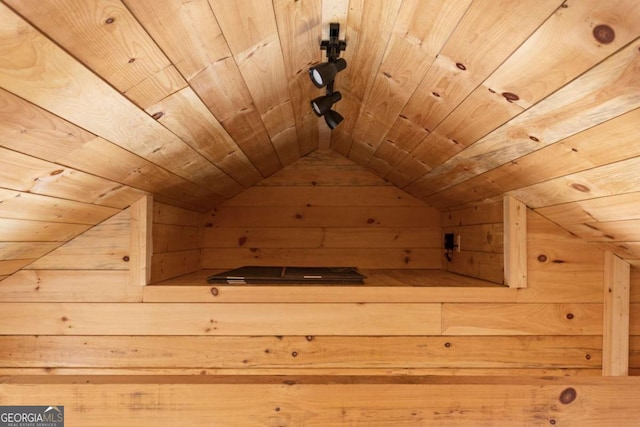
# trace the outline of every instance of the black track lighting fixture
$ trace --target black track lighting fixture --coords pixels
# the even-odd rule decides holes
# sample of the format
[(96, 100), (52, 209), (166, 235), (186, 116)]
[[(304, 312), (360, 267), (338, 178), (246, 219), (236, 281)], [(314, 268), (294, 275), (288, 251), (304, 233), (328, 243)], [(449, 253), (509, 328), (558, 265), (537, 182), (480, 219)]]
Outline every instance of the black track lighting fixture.
[(326, 124), (330, 127), (329, 128), (333, 130), (339, 124), (343, 121), (343, 116), (341, 115), (337, 112), (333, 110), (329, 110), (324, 116)]
[(318, 97), (311, 101), (311, 105), (316, 115), (321, 116), (325, 115), (331, 108), (334, 104), (342, 99), (341, 92), (333, 92), (332, 94), (324, 96)]
[(345, 59), (339, 58), (340, 52), (346, 49), (346, 41), (339, 41), (339, 23), (330, 23), (330, 39), (322, 41), (320, 45), (321, 50), (326, 50), (328, 61), (314, 66), (309, 69), (309, 75), (312, 82), (317, 88), (321, 88), (326, 87), (326, 95), (316, 98), (311, 101), (311, 105), (315, 113), (319, 116), (324, 116), (327, 124), (332, 130), (344, 119), (341, 115), (331, 109), (334, 104), (342, 99), (340, 92), (333, 92), (335, 76), (347, 67), (347, 63)]
[(309, 70), (310, 77), (314, 85), (319, 88), (325, 87), (333, 82), (337, 73), (345, 69), (347, 65), (344, 59), (340, 58), (333, 62), (325, 62), (312, 67)]

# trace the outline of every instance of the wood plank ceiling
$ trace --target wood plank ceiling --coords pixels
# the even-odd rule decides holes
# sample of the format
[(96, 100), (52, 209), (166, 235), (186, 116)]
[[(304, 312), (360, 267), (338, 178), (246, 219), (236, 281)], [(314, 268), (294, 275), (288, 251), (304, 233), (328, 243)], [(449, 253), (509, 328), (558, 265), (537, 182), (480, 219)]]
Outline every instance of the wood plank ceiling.
[[(204, 212), (314, 150), (329, 147), (432, 205), (441, 209), (497, 199), (508, 192), (572, 232), (615, 251), (625, 259), (640, 260), (640, 2), (634, 0), (282, 0), (0, 0), (0, 278), (149, 193), (164, 203)], [(308, 66), (324, 60), (318, 41), (327, 37), (328, 22), (340, 22), (348, 68), (337, 76), (336, 87), (344, 97), (335, 107), (346, 119), (332, 132), (310, 111), (309, 100), (324, 93), (308, 81)]]

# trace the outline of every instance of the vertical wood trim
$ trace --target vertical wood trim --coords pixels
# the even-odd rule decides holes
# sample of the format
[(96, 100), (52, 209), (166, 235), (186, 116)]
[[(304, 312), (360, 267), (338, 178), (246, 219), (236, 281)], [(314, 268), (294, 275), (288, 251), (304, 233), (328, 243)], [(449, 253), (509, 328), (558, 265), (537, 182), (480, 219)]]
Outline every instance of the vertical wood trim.
[(150, 282), (151, 274), (151, 257), (153, 252), (152, 243), (152, 225), (153, 203), (152, 196), (146, 195), (134, 203), (130, 207), (131, 220), (130, 261), (130, 283), (135, 286), (144, 286)]
[(505, 284), (512, 288), (527, 288), (527, 209), (526, 205), (520, 201), (507, 195), (504, 200), (504, 274)]
[(608, 250), (604, 255), (604, 304), (603, 347), (603, 361), (602, 372), (603, 376), (627, 376), (629, 368), (629, 327), (630, 295), (630, 264), (618, 257)]

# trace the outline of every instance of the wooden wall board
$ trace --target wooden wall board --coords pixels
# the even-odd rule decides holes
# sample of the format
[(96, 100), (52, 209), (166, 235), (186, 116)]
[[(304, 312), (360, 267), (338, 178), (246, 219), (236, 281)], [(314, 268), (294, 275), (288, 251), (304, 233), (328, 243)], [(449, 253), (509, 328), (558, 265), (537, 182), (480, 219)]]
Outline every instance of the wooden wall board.
[[(488, 170), (506, 163), (510, 160), (524, 155), (632, 110), (638, 106), (637, 91), (633, 91), (633, 75), (637, 72), (634, 63), (637, 52), (637, 44), (632, 43), (620, 51), (584, 74), (570, 84), (546, 98), (504, 126), (500, 127), (471, 146), (460, 155), (454, 157), (408, 187), (407, 191), (419, 196), (425, 196), (447, 188)], [(520, 144), (504, 146), (502, 143), (507, 136)], [(566, 122), (566, 118), (572, 117), (571, 127)], [(482, 162), (472, 161), (482, 158)], [(612, 86), (619, 89), (611, 90)]]
[[(124, 5), (119, 2), (104, 0), (88, 3), (77, 3), (69, 0), (55, 1), (44, 1), (35, 11), (23, 2), (8, 0), (7, 4), (24, 16), (28, 16), (30, 23), (47, 35), (76, 58), (99, 75), (107, 77), (108, 82), (144, 109), (148, 106), (145, 101), (149, 99), (157, 101), (186, 86), (186, 82), (175, 69), (159, 48)], [(136, 91), (135, 88), (144, 82), (145, 91)], [(144, 97), (130, 96), (137, 93), (144, 93)]]
[(637, 218), (640, 214), (640, 193), (637, 192), (615, 195), (599, 198), (590, 199), (541, 208), (537, 209), (537, 212), (546, 217), (561, 225), (576, 224), (582, 224), (590, 222), (602, 222), (631, 220)]
[(527, 269), (528, 260), (527, 251), (527, 243), (528, 239), (527, 228), (527, 206), (520, 201), (510, 196), (506, 196), (503, 203), (504, 205), (504, 281), (509, 287), (522, 288), (526, 288), (528, 284)]
[(500, 284), (504, 284), (504, 255), (501, 253), (479, 252), (465, 249), (460, 253), (454, 252), (451, 256), (451, 261), (444, 259), (442, 261), (443, 268), (450, 272), (472, 277)]
[(633, 220), (596, 222), (590, 221), (583, 224), (567, 225), (563, 225), (567, 230), (588, 241), (593, 242), (636, 242), (640, 241), (640, 220), (634, 219)]
[(371, 185), (353, 186), (339, 185), (293, 186), (281, 185), (277, 186), (255, 186), (247, 189), (233, 198), (225, 202), (220, 206), (271, 206), (275, 205), (286, 206), (306, 206), (310, 204), (314, 206), (411, 206), (425, 207), (424, 203), (405, 192), (395, 187), (386, 185)]
[(200, 249), (202, 245), (204, 228), (202, 226), (198, 227), (181, 225), (175, 225), (155, 223), (153, 226), (153, 252), (158, 253), (179, 251), (193, 249)]
[(202, 256), (200, 248), (199, 249), (186, 250), (158, 253), (153, 254), (151, 265), (151, 274), (150, 283), (154, 283), (198, 270), (202, 268)]
[[(0, 76), (0, 82), (4, 88), (91, 132), (146, 158), (186, 179), (196, 183), (208, 189), (224, 190), (227, 176), (176, 136), (128, 101), (119, 93), (96, 76), (6, 7), (2, 5), (0, 12), (7, 25), (3, 29), (7, 39), (12, 41), (4, 46), (1, 55), (6, 58)], [(56, 65), (45, 69), (42, 63), (33, 60), (28, 66), (16, 58), (29, 58), (35, 55), (43, 56)], [(30, 75), (30, 84), (26, 86), (20, 76)], [(71, 104), (65, 102), (72, 95), (75, 101)], [(101, 119), (105, 116), (111, 117), (108, 123)], [(103, 103), (95, 103), (94, 99), (101, 99)], [(111, 122), (117, 122), (119, 126), (112, 126)]]
[(454, 226), (461, 226), (481, 224), (503, 223), (503, 200), (499, 202), (491, 204), (477, 204), (470, 207), (445, 211), (441, 216), (441, 220), (443, 227)]
[(243, 227), (225, 227), (223, 228), (206, 228), (204, 236), (205, 247), (211, 248), (234, 247), (273, 248), (315, 248), (326, 247), (345, 248), (349, 247), (356, 248), (368, 247), (373, 248), (441, 248), (439, 227), (430, 227), (413, 228), (409, 227), (377, 229), (365, 228), (349, 228), (331, 229), (302, 227), (298, 228)]
[(462, 377), (459, 381), (449, 378), (442, 382), (416, 381), (412, 384), (390, 383), (388, 379), (378, 383), (348, 383), (320, 384), (307, 381), (292, 381), (291, 385), (285, 385), (286, 377), (260, 383), (254, 379), (237, 384), (196, 377), (185, 383), (143, 382), (143, 377), (133, 377), (114, 383), (102, 382), (99, 377), (81, 377), (47, 385), (47, 378), (39, 377), (30, 381), (19, 377), (8, 377), (0, 392), (3, 402), (12, 405), (25, 405), (34, 400), (46, 401), (53, 396), (66, 403), (66, 408), (86, 408), (85, 412), (68, 410), (67, 419), (75, 424), (99, 426), (110, 426), (115, 422), (123, 426), (150, 426), (164, 423), (175, 424), (187, 422), (194, 426), (221, 425), (280, 424), (329, 425), (336, 422), (353, 425), (364, 425), (374, 418), (378, 423), (408, 426), (434, 421), (445, 426), (475, 426), (481, 424), (503, 422), (516, 426), (554, 423), (599, 426), (613, 421), (620, 426), (634, 426), (640, 414), (637, 405), (639, 380), (635, 378), (606, 379), (598, 378), (564, 378), (544, 379), (508, 377), (497, 383), (495, 379)]
[(7, 302), (142, 302), (142, 289), (129, 285), (129, 272), (125, 270), (97, 270), (91, 271), (75, 270), (22, 270), (15, 273), (2, 282), (0, 301)]
[(2, 336), (0, 340), (0, 357), (2, 368), (83, 368), (140, 369), (178, 368), (205, 369), (244, 369), (249, 370), (311, 368), (321, 369), (426, 368), (526, 368), (530, 369), (597, 368), (601, 367), (601, 342), (598, 336), (566, 337), (549, 336), (479, 337), (413, 337), (409, 336), (351, 337), (309, 336), (221, 336), (217, 337), (105, 336)]
[(128, 208), (129, 214), (129, 254), (128, 258), (130, 262), (128, 268), (130, 275), (129, 281), (132, 286), (145, 286), (150, 282), (153, 247), (153, 200), (152, 196), (145, 196)]
[(0, 233), (4, 242), (64, 242), (80, 234), (90, 228), (90, 225), (80, 224), (70, 224), (41, 221), (22, 220), (14, 219), (0, 219)]
[(567, 175), (521, 188), (509, 193), (525, 202), (530, 208), (538, 208), (595, 198), (627, 193), (632, 193), (637, 190), (639, 178), (635, 172), (640, 165), (640, 157), (637, 157)]
[(35, 259), (51, 251), (62, 244), (59, 242), (0, 242), (0, 260), (25, 259), (30, 258)]
[(0, 260), (0, 272), (3, 276), (3, 278), (7, 277), (17, 271), (28, 265), (33, 262), (37, 258), (17, 258), (19, 259), (4, 260)]
[(152, 215), (154, 224), (184, 225), (182, 226), (201, 227), (204, 225), (204, 215), (200, 213), (163, 203), (154, 202)]
[(297, 286), (203, 286), (206, 277), (199, 282), (186, 284), (179, 283), (174, 286), (167, 284), (146, 287), (144, 291), (144, 302), (197, 302), (220, 303), (308, 303), (318, 302), (331, 303), (349, 302), (360, 303), (406, 303), (410, 302), (423, 303), (458, 302), (515, 302), (517, 298), (516, 291), (501, 287), (463, 287), (383, 286), (331, 286), (319, 287)]
[(640, 110), (636, 109), (573, 135), (557, 143), (550, 145), (519, 158), (517, 161), (507, 163), (426, 198), (427, 202), (437, 206), (453, 205), (467, 201), (469, 192), (473, 190), (474, 198), (484, 199), (539, 182), (602, 165), (630, 158), (640, 154), (640, 145), (633, 136), (637, 121), (640, 120)]
[(401, 5), (400, 1), (394, 0), (385, 2), (367, 2), (363, 1), (349, 2), (348, 12), (344, 34), (348, 44), (347, 50), (340, 56), (346, 59), (348, 66), (340, 75), (338, 90), (343, 94), (343, 99), (337, 106), (336, 110), (345, 117), (355, 118), (344, 122), (331, 133), (331, 148), (348, 157), (352, 142), (352, 136), (357, 120), (361, 113), (364, 102), (371, 92), (378, 69), (383, 58), (385, 49)]
[(100, 270), (118, 269), (125, 270), (129, 268), (128, 260), (130, 253), (130, 215), (129, 211), (124, 211), (89, 229), (47, 254), (28, 266), (29, 269)]
[(262, 335), (428, 335), (439, 334), (441, 314), (439, 304), (248, 304), (180, 304), (146, 303), (142, 304), (112, 303), (1, 303), (0, 308), (0, 334), (5, 335)]
[(440, 216), (438, 211), (430, 207), (399, 207), (373, 206), (324, 207), (320, 206), (288, 207), (273, 206), (265, 207), (260, 206), (248, 208), (240, 206), (221, 206), (208, 216), (208, 222), (215, 227), (239, 227), (254, 224), (265, 227), (408, 227), (419, 227), (425, 224), (437, 224)]
[[(489, 224), (484, 224), (460, 226), (451, 226), (442, 228), (442, 233), (451, 233), (461, 236), (461, 245), (465, 250), (481, 252), (499, 253), (503, 253), (504, 249), (504, 245), (503, 241), (504, 235), (504, 227), (502, 223), (491, 223)], [(442, 246), (442, 243), (439, 234), (439, 245)]]
[(300, 149), (295, 124), (295, 120), (282, 51), (279, 41), (273, 2), (263, 0), (251, 0), (242, 4), (222, 1), (210, 0), (210, 4), (249, 91), (255, 106), (260, 115), (277, 153), (282, 165), (287, 165), (300, 158)]
[(304, 156), (319, 147), (319, 122), (309, 103), (311, 99), (321, 95), (321, 91), (317, 90), (309, 81), (306, 72), (310, 64), (320, 62), (322, 54), (319, 48), (319, 40), (328, 40), (328, 36), (321, 39), (320, 35), (328, 30), (328, 24), (323, 26), (322, 15), (323, 2), (300, 2), (293, 0), (278, 0), (273, 3), (274, 12), (284, 63), (284, 67), (288, 82), (288, 87), (297, 129), (300, 154)]
[(4, 218), (58, 222), (81, 224), (95, 224), (117, 213), (117, 209), (109, 207), (71, 201), (24, 192), (16, 191), (0, 188), (0, 218)]
[(603, 357), (602, 370), (603, 376), (627, 376), (629, 372), (629, 325), (630, 291), (630, 265), (610, 252), (604, 252), (604, 279), (603, 348)]
[(280, 265), (286, 260), (286, 264), (292, 266), (329, 266), (342, 267), (355, 266), (359, 268), (382, 268), (437, 269), (441, 268), (442, 249), (428, 248), (410, 248), (406, 249), (398, 248), (361, 248), (356, 251), (352, 248), (248, 248), (205, 248), (202, 252), (202, 268), (236, 268), (247, 265), (265, 266)]
[(365, 164), (369, 161), (411, 96), (414, 92), (469, 5), (470, 1), (443, 3), (435, 1), (410, 1), (401, 4), (385, 53), (365, 102), (353, 133), (353, 141), (349, 154), (350, 158)]
[(246, 189), (262, 179), (262, 175), (253, 165), (227, 132), (204, 104), (191, 87), (187, 87), (166, 97), (159, 102), (147, 108), (148, 114), (159, 116), (158, 121), (203, 155)]
[(145, 193), (134, 188), (122, 186), (121, 184), (56, 164), (18, 153), (0, 147), (0, 155), (3, 160), (3, 167), (0, 171), (0, 187), (7, 189), (30, 193), (122, 209), (141, 197)]
[(186, 78), (190, 85), (263, 176), (268, 176), (281, 167), (278, 157), (253, 102), (209, 4), (206, 0), (201, 0), (184, 4), (168, 0), (156, 1), (126, 1), (126, 5), (152, 36), (156, 42)]
[(603, 321), (603, 304), (443, 304), (442, 308), (443, 322), (443, 335), (602, 335)]
[(508, 368), (403, 368), (399, 369), (393, 368), (344, 369), (336, 368), (325, 369), (309, 368), (275, 368), (255, 370), (237, 369), (200, 369), (178, 368), (141, 369), (77, 368), (0, 368), (0, 376), (46, 377), (42, 380), (52, 382), (51, 377), (60, 375), (69, 376), (100, 376), (103, 382), (110, 378), (117, 378), (121, 376), (143, 375), (149, 377), (182, 379), (186, 376), (214, 376), (218, 379), (234, 376), (245, 380), (249, 377), (264, 381), (265, 376), (304, 376), (308, 378), (337, 378), (369, 376), (388, 377), (394, 377), (447, 376), (453, 377), (468, 376), (496, 376), (539, 377), (545, 376), (552, 377), (596, 377), (601, 376), (601, 369), (589, 368), (554, 368), (550, 369)]
[[(437, 129), (437, 125), (496, 68), (516, 50), (522, 42), (534, 32), (543, 20), (559, 7), (561, 2), (557, 0), (539, 2), (534, 5), (523, 2), (515, 3), (484, 1), (471, 3), (459, 23), (456, 29), (447, 40), (437, 58), (402, 113), (413, 122), (433, 130)], [(432, 96), (435, 91), (439, 96)]]

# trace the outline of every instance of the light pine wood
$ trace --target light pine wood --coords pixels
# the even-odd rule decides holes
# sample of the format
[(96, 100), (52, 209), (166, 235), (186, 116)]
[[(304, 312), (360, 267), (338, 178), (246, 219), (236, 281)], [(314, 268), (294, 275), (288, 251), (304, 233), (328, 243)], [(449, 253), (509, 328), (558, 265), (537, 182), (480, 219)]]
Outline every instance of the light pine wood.
[(603, 304), (443, 304), (442, 310), (443, 320), (443, 335), (598, 335), (602, 334)]
[[(319, 43), (320, 34), (328, 32), (329, 25), (322, 20), (324, 2), (301, 2), (293, 0), (276, 0), (273, 4), (279, 38), (281, 46), (285, 70), (296, 126), (300, 155), (306, 155), (319, 147), (319, 131), (320, 121), (313, 112), (309, 101), (319, 95), (318, 91), (309, 81), (307, 73), (308, 66), (313, 63), (320, 62), (321, 53)], [(329, 141), (329, 135), (324, 135), (322, 144), (328, 149)], [(342, 18), (346, 18), (346, 2), (342, 2), (345, 9)], [(328, 40), (328, 34), (321, 39)]]
[(2, 282), (2, 293), (0, 297), (1, 302), (140, 302), (142, 298), (142, 288), (129, 286), (129, 275), (127, 270), (27, 270), (23, 269), (13, 274)]
[(639, 380), (635, 378), (614, 379), (590, 378), (531, 378), (505, 377), (501, 379), (464, 377), (435, 382), (426, 379), (415, 384), (404, 384), (386, 380), (366, 379), (349, 385), (350, 377), (336, 384), (319, 384), (306, 379), (272, 378), (262, 382), (251, 378), (239, 383), (194, 377), (172, 384), (145, 381), (143, 377), (124, 378), (118, 382), (106, 382), (97, 377), (76, 377), (51, 383), (46, 378), (26, 379), (8, 377), (0, 396), (9, 405), (27, 405), (32, 400), (46, 401), (54, 395), (69, 407), (88, 408), (68, 418), (84, 425), (109, 426), (115, 422), (123, 426), (150, 426), (164, 423), (177, 424), (186, 422), (194, 426), (224, 425), (235, 426), (270, 423), (318, 426), (340, 423), (347, 425), (369, 425), (372, 418), (382, 425), (413, 426), (433, 420), (444, 426), (475, 426), (485, 424), (505, 423), (515, 426), (556, 423), (598, 426), (614, 420), (618, 426), (634, 426), (640, 414), (637, 405)]
[(115, 182), (88, 174), (79, 171), (2, 148), (0, 148), (0, 156), (3, 161), (3, 166), (0, 170), (0, 185), (7, 189), (82, 202), (122, 209), (143, 195), (144, 193), (133, 188), (123, 186)]
[(526, 288), (528, 283), (527, 274), (527, 206), (519, 200), (509, 196), (505, 196), (504, 202), (504, 283), (508, 286), (514, 288)]
[[(240, 71), (277, 153), (282, 165), (287, 165), (300, 158), (300, 150), (291, 101), (281, 46), (278, 42), (278, 30), (275, 19), (273, 2), (266, 0), (250, 0), (240, 4), (233, 2), (210, 0), (210, 4)], [(261, 64), (268, 63), (268, 68)]]
[(214, 305), (208, 304), (168, 304), (156, 303), (134, 304), (102, 303), (98, 304), (84, 303), (1, 303), (0, 308), (0, 334), (33, 335), (260, 335), (365, 335), (369, 336), (386, 335), (431, 335), (440, 333), (441, 310), (439, 304), (235, 304)]
[(610, 252), (604, 252), (604, 302), (603, 351), (602, 372), (603, 376), (627, 376), (629, 371), (629, 317), (630, 285), (630, 265)]
[(152, 196), (145, 196), (136, 202), (128, 208), (130, 217), (129, 252), (129, 262), (130, 284), (134, 286), (144, 286), (150, 283), (153, 248), (153, 234), (152, 230), (153, 224), (153, 201)]
[(87, 224), (93, 225), (117, 213), (117, 209), (108, 207), (59, 199), (25, 192), (21, 192), (0, 188), (0, 218), (4, 218), (58, 222), (64, 223)]
[(202, 254), (200, 249), (195, 249), (191, 250), (186, 250), (157, 253), (153, 254), (151, 265), (151, 274), (150, 283), (154, 283), (201, 269), (203, 265)]
[[(152, 116), (159, 116), (158, 121), (203, 155), (232, 178), (244, 187), (249, 187), (262, 179), (261, 175), (223, 127), (198, 97), (191, 87), (187, 87), (170, 95), (145, 110)], [(234, 194), (238, 192), (238, 188), (229, 184)]]
[[(12, 42), (4, 45), (0, 55), (4, 60), (0, 75), (0, 85), (14, 93), (92, 132), (158, 164), (186, 179), (197, 183), (206, 188), (217, 187), (219, 191), (225, 187), (225, 179), (231, 179), (185, 143), (131, 103), (114, 89), (101, 80), (5, 6), (1, 6), (0, 13), (6, 25), (2, 27), (4, 37)], [(16, 62), (18, 58), (33, 58), (38, 55), (46, 57), (57, 66), (48, 68), (38, 61)], [(17, 75), (29, 75), (30, 85), (25, 85)], [(72, 105), (64, 102), (72, 93), (76, 101)], [(101, 118), (105, 116), (112, 117), (107, 123)], [(94, 99), (101, 99), (103, 103), (95, 103)], [(111, 126), (113, 120), (118, 126)]]
[[(31, 9), (28, 3), (10, 0), (6, 2), (19, 13), (28, 14), (31, 23), (47, 34), (76, 58), (100, 75), (109, 76), (108, 81), (121, 92), (142, 108), (146, 108), (148, 100), (160, 100), (187, 85), (184, 80), (154, 42), (125, 7), (118, 2), (104, 0), (88, 3), (77, 3), (69, 0), (57, 1), (45, 1), (35, 10)], [(144, 91), (135, 90), (140, 85), (144, 85)]]
[[(632, 43), (578, 78), (575, 82), (554, 93), (519, 116), (475, 143), (461, 154), (452, 158), (406, 189), (414, 195), (425, 196), (449, 187), (515, 158), (522, 156), (638, 107), (640, 102), (629, 80), (637, 71), (634, 64), (637, 52), (637, 44)], [(504, 146), (500, 144), (508, 135), (513, 142), (518, 141), (518, 145)], [(466, 166), (469, 160), (478, 159), (478, 156), (485, 156), (483, 162), (473, 162), (473, 169)], [(566, 126), (565, 117), (576, 116), (572, 126)], [(501, 145), (501, 151), (495, 151), (496, 145)]]
[(90, 228), (44, 256), (28, 266), (29, 269), (49, 269), (108, 270), (112, 269), (119, 270), (125, 270), (129, 268), (128, 260), (130, 252), (130, 217), (129, 212), (120, 212), (120, 213), (95, 226)]
[(387, 133), (417, 87), (471, 2), (466, 0), (452, 3), (444, 3), (436, 1), (411, 1), (403, 2), (400, 8), (383, 58), (370, 90), (365, 99), (365, 103), (353, 133), (353, 142), (348, 157), (366, 165)]
[(277, 337), (270, 336), (170, 337), (151, 336), (143, 337), (122, 336), (110, 337), (72, 336), (2, 336), (0, 340), (0, 359), (6, 361), (2, 368), (80, 368), (127, 369), (241, 369), (252, 370), (314, 368), (320, 370), (340, 367), (345, 373), (349, 369), (423, 369), (427, 368), (474, 369), (488, 368), (535, 369), (599, 368), (602, 364), (599, 337), (590, 336), (560, 337), (549, 336), (525, 337), (368, 337), (297, 336)]
[(369, 2), (363, 1), (349, 2), (345, 33), (348, 43), (347, 50), (340, 56), (346, 59), (348, 65), (347, 69), (340, 73), (338, 89), (343, 93), (343, 98), (335, 109), (345, 117), (350, 117), (350, 120), (346, 120), (331, 133), (331, 147), (343, 156), (348, 156), (352, 142), (352, 136), (357, 121), (360, 116), (363, 104), (370, 92), (376, 76), (376, 72), (379, 68), (401, 4), (398, 0), (382, 2)]
[(280, 168), (279, 160), (249, 93), (209, 4), (206, 0), (184, 3), (171, 0), (153, 1), (124, 1), (129, 8), (171, 60), (187, 79), (190, 85), (263, 176), (269, 175)]
[(207, 268), (215, 268), (219, 269), (236, 268), (248, 265), (269, 266), (285, 264), (289, 266), (311, 266), (356, 267), (360, 268), (435, 269), (441, 268), (441, 262), (442, 250), (437, 248), (359, 248), (355, 249), (347, 247), (335, 248), (247, 248), (205, 248), (202, 252), (202, 267)]
[(83, 224), (71, 224), (24, 220), (10, 219), (0, 219), (0, 233), (4, 242), (64, 242), (80, 234), (91, 227)]

